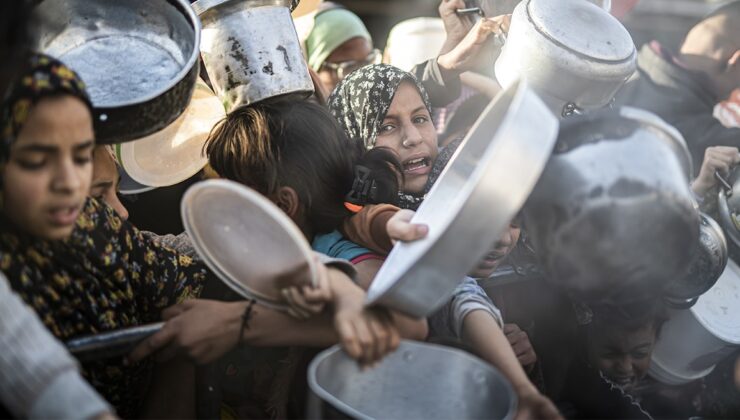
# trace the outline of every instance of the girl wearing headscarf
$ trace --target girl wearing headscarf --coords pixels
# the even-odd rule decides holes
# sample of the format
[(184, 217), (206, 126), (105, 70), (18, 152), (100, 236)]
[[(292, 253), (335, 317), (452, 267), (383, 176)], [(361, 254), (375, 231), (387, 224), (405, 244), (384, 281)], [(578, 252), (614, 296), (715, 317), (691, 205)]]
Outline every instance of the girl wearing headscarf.
[[(412, 74), (386, 64), (380, 64), (362, 68), (352, 73), (339, 84), (329, 99), (329, 109), (351, 139), (361, 139), (368, 150), (377, 147), (386, 147), (398, 153), (403, 169), (403, 191), (398, 199), (402, 207), (416, 210), (449, 159), (438, 159), (437, 134), (431, 118), (431, 107), (424, 87)], [(554, 405), (533, 386), (519, 363), (503, 332), (500, 312), (473, 279), (466, 277), (456, 289), (451, 300), (430, 318), (430, 330), (440, 338), (460, 340), (471, 346), (482, 358), (495, 365), (512, 381), (520, 397), (521, 411), (538, 418), (559, 417)], [(442, 154), (452, 156), (450, 150)], [(456, 147), (460, 142), (453, 142), (452, 147)]]
[[(198, 296), (207, 273), (205, 267), (144, 239), (138, 230), (120, 219), (111, 208), (94, 199), (88, 199), (92, 172), (92, 153), (94, 145), (91, 106), (84, 84), (72, 70), (51, 57), (36, 55), (2, 104), (0, 150), (1, 205), (0, 214), (0, 269), (6, 275), (11, 286), (37, 313), (47, 328), (61, 340), (159, 321), (162, 309), (184, 299)], [(122, 358), (83, 364), (83, 371), (88, 380), (117, 410), (123, 418), (140, 414), (153, 366), (151, 361), (125, 366)]]

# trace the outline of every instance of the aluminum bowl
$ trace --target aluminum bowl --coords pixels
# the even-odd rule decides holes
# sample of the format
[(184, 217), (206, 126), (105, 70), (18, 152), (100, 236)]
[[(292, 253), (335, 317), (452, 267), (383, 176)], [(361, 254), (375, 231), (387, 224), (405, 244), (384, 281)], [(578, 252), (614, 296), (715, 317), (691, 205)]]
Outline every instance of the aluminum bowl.
[(442, 346), (408, 341), (403, 341), (398, 349), (384, 358), (376, 367), (368, 370), (361, 370), (356, 361), (345, 354), (338, 345), (319, 354), (309, 366), (308, 379), (311, 392), (309, 396), (309, 418), (327, 418), (328, 407), (321, 404), (321, 399), (341, 415), (359, 419), (464, 419), (512, 419), (516, 413), (517, 397), (507, 379), (492, 366), (463, 351)]
[(144, 137), (166, 127), (182, 114), (190, 101), (199, 71), (200, 22), (186, 0), (151, 1), (147, 0), (45, 0), (38, 5), (34, 12), (41, 25), (34, 43), (34, 49), (60, 59), (78, 73), (86, 84), (94, 107), (94, 126), (97, 143), (120, 143)]

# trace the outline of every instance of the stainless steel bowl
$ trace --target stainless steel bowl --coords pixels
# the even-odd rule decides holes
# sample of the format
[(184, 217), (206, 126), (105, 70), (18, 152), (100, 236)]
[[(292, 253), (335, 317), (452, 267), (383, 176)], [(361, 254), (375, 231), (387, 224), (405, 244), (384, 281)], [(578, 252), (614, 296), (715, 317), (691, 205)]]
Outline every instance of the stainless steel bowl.
[(465, 276), (482, 258), (520, 210), (541, 174), (554, 145), (559, 122), (523, 80), (505, 90), (488, 106), (460, 146), (416, 213), (413, 222), (429, 225), (429, 235), (423, 240), (396, 245), (377, 274), (368, 292), (368, 303), (384, 305), (416, 317), (427, 317), (450, 298), (455, 288)]
[(164, 128), (181, 115), (190, 101), (199, 71), (198, 60), (200, 37), (200, 23), (186, 0), (151, 1), (147, 0), (45, 0), (36, 7), (35, 13), (41, 24), (35, 42), (34, 49), (58, 58), (78, 73), (86, 84), (94, 107), (94, 125), (97, 143), (119, 143), (143, 137)]
[(329, 418), (327, 408), (322, 401), (345, 416), (361, 419), (512, 419), (516, 411), (517, 397), (508, 380), (490, 365), (463, 351), (441, 346), (407, 341), (403, 341), (395, 352), (387, 356), (376, 366), (368, 370), (361, 370), (356, 361), (347, 356), (337, 345), (318, 355), (309, 365), (308, 378), (311, 393), (309, 397), (309, 418)]
[(700, 214), (700, 235), (696, 247), (694, 258), (687, 274), (678, 278), (669, 284), (665, 291), (666, 296), (670, 301), (692, 301), (710, 289), (717, 281), (725, 270), (728, 260), (728, 248), (724, 233), (719, 225), (712, 218), (705, 214)]
[(592, 113), (563, 121), (556, 149), (524, 210), (524, 224), (547, 273), (548, 280), (576, 294), (583, 300), (601, 300), (619, 304), (643, 298), (649, 293), (658, 296), (671, 281), (686, 274), (699, 236), (699, 219), (689, 187), (690, 156), (680, 133), (652, 114), (631, 107)]

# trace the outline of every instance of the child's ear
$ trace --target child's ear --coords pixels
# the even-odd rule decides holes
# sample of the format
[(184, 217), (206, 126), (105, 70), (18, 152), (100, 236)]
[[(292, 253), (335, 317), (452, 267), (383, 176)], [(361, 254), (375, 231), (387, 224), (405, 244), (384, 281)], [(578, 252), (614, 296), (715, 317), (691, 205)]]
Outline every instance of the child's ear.
[(278, 207), (292, 219), (295, 220), (298, 215), (300, 207), (300, 201), (297, 193), (293, 188), (284, 186), (279, 188), (274, 197), (275, 197), (274, 201)]

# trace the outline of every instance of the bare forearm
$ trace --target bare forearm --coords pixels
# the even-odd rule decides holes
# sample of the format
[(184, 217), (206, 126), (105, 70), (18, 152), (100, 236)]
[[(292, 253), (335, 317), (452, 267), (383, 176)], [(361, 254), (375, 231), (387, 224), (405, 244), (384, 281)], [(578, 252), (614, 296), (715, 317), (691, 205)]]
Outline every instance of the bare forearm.
[(470, 345), (479, 356), (499, 369), (512, 383), (517, 392), (537, 392), (535, 387), (528, 378), (498, 323), (491, 315), (484, 311), (479, 310), (471, 313), (465, 318), (463, 328), (463, 340)]

